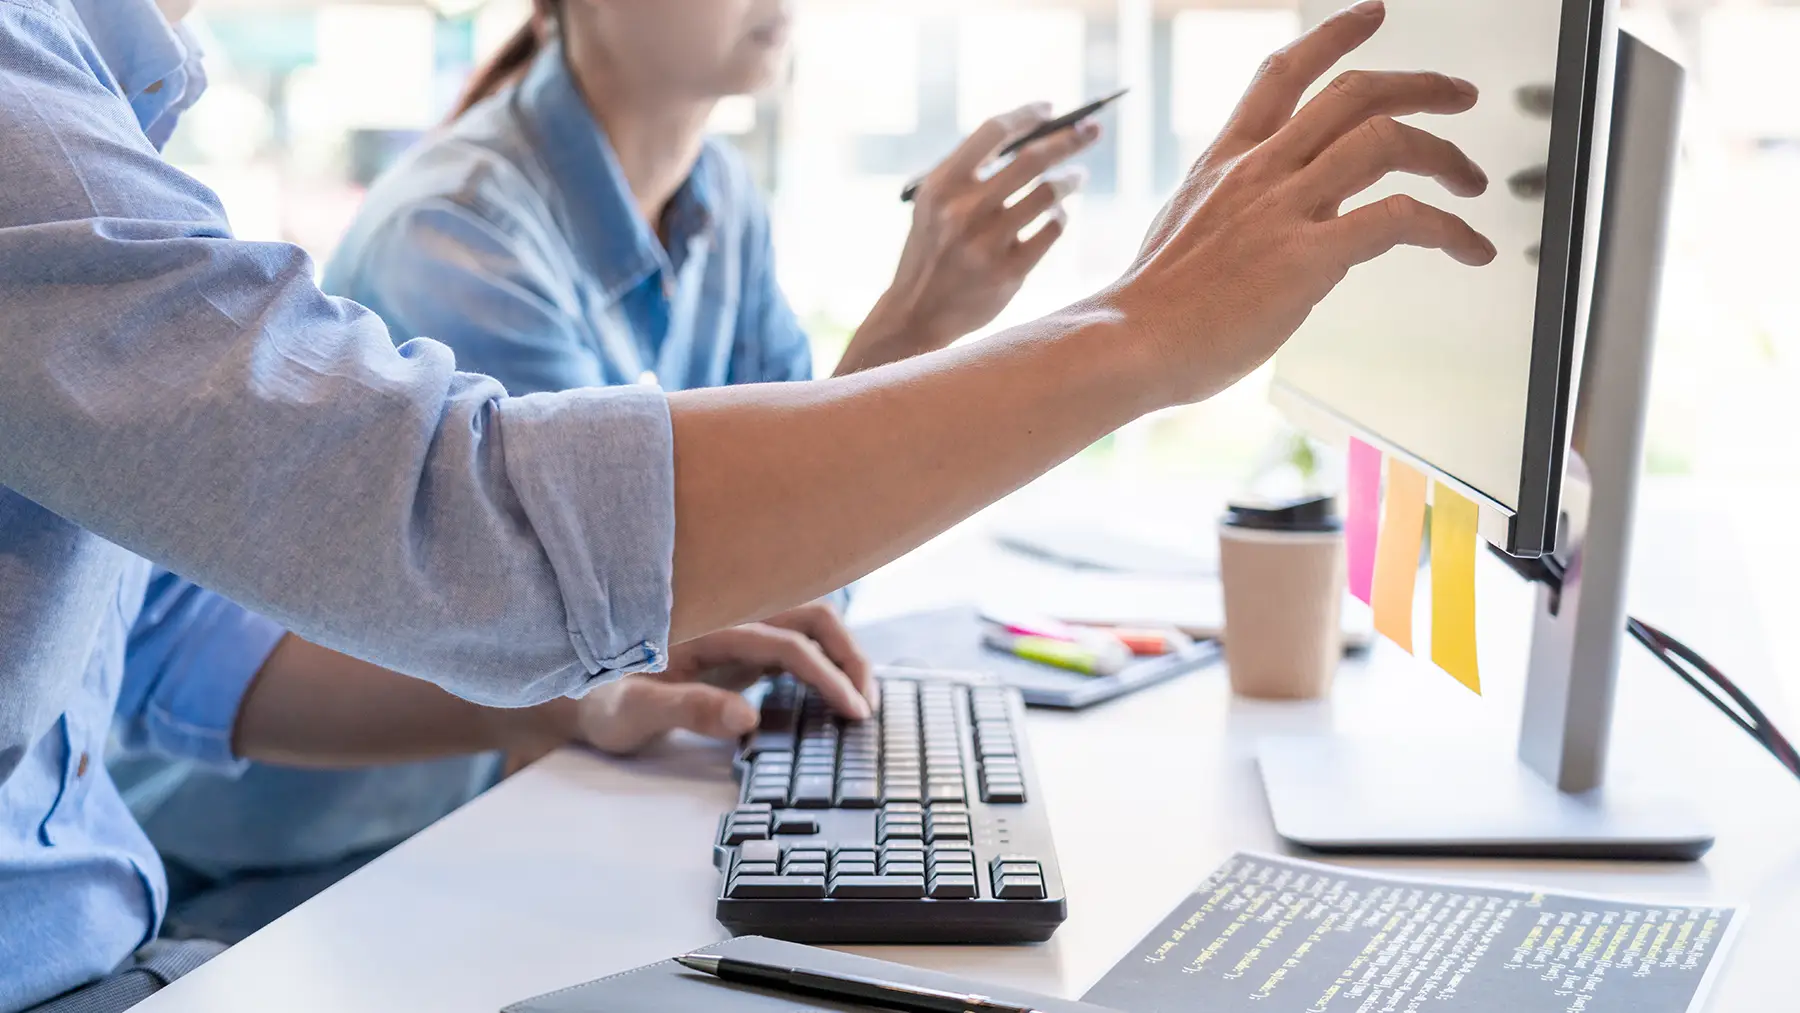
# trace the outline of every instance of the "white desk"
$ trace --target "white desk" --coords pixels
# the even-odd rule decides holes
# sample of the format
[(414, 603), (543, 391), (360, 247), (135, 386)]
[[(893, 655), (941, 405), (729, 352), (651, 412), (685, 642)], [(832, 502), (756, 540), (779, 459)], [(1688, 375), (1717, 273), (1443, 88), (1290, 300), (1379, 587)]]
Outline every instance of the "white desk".
[[(724, 937), (711, 915), (716, 879), (709, 856), (718, 813), (734, 799), (725, 747), (686, 739), (630, 763), (566, 751), (515, 777), (141, 1006), (144, 1013), (288, 1013), (494, 1012), (507, 1002), (656, 960)], [(1219, 669), (1207, 670), (1085, 714), (1033, 713), (1030, 727), (1069, 896), (1070, 918), (1049, 944), (1017, 947), (860, 948), (873, 955), (1074, 997), (1091, 985), (1225, 856), (1238, 849), (1278, 850), (1250, 752), (1259, 734), (1335, 727), (1377, 734), (1434, 725), (1455, 730), (1516, 721), (1527, 591), (1492, 566), (1483, 573), (1483, 658), (1491, 694), (1481, 701), (1390, 647), (1347, 669), (1330, 703), (1278, 706), (1234, 700)], [(1791, 940), (1800, 939), (1800, 786), (1640, 651), (1631, 650), (1623, 677), (1614, 767), (1682, 784), (1714, 819), (1720, 843), (1707, 860), (1693, 865), (1639, 866), (1598, 863), (1366, 862), (1373, 867), (1678, 900), (1747, 903), (1751, 911), (1710, 1008), (1720, 1011), (1792, 1009), (1795, 969)], [(1780, 710), (1754, 613), (1744, 607), (1739, 551), (1696, 536), (1702, 517), (1648, 509), (1633, 607), (1686, 635)], [(938, 582), (918, 579), (980, 557), (982, 541), (965, 529), (872, 578), (864, 599), (880, 610), (931, 603)]]

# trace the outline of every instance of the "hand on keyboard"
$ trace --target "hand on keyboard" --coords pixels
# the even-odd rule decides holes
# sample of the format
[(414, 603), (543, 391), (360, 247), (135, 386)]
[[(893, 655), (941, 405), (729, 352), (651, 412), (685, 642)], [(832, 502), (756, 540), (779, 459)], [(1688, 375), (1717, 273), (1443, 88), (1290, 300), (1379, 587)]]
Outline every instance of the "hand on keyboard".
[(868, 660), (861, 654), (833, 606), (820, 602), (785, 612), (763, 622), (731, 628), (673, 647), (667, 671), (627, 677), (598, 688), (579, 702), (577, 738), (602, 751), (621, 755), (637, 752), (677, 728), (717, 738), (736, 738), (756, 728), (759, 713), (740, 693), (767, 675), (789, 672), (818, 692), (835, 712), (856, 720), (870, 716), (876, 687)]
[(831, 716), (819, 692), (787, 677), (772, 682), (762, 701), (758, 731), (742, 741), (735, 766), (741, 780), (737, 802), (721, 816), (712, 856), (722, 878), (715, 914), (728, 928), (805, 942), (1015, 942), (1047, 939), (1066, 916), (1066, 903), (1042, 798), (1037, 798), (1024, 728), (1024, 704), (1018, 690), (974, 676), (887, 668), (878, 718), (859, 722)]

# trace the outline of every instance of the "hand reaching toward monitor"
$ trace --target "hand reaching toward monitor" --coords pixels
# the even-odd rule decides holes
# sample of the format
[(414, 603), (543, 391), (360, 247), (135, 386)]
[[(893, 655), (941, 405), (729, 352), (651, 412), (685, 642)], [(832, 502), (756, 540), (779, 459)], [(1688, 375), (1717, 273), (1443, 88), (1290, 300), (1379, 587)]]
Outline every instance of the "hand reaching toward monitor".
[(1065, 220), (1062, 201), (1082, 184), (1083, 172), (1061, 164), (1091, 145), (1100, 135), (1099, 124), (1089, 119), (1024, 146), (1002, 167), (985, 179), (979, 174), (1004, 146), (1050, 119), (1050, 107), (1039, 102), (989, 119), (920, 182), (914, 205), (913, 222), (893, 282), (857, 333), (837, 372), (843, 374), (940, 348), (992, 322), (1018, 292), (1025, 279), (1063, 234)]
[(1374, 0), (1338, 13), (1267, 60), (1214, 146), (1198, 161), (1151, 229), (1136, 262), (1119, 282), (1096, 299), (1098, 305), (1121, 314), (1132, 334), (1148, 338), (1172, 388), (1160, 392), (1167, 403), (1196, 401), (1215, 394), (1268, 360), (1352, 268), (1401, 244), (1439, 249), (1466, 265), (1483, 265), (1495, 258), (1495, 246), (1459, 217), (1401, 194), (1340, 214), (1343, 205), (1394, 171), (1433, 177), (1455, 196), (1470, 197), (1486, 191), (1488, 176), (1450, 142), (1393, 118), (1419, 113), (1454, 114), (1476, 104), (1477, 89), (1468, 82), (1434, 73), (1345, 72), (1296, 111), (1308, 87), (1381, 28), (1386, 7)]
[(577, 703), (574, 738), (607, 753), (636, 753), (678, 727), (716, 738), (734, 738), (756, 728), (758, 711), (740, 694), (763, 677), (787, 671), (818, 690), (837, 713), (863, 719), (871, 714), (875, 682), (870, 668), (833, 606), (814, 602), (763, 621), (727, 629), (674, 646), (665, 672), (625, 677), (597, 688)]

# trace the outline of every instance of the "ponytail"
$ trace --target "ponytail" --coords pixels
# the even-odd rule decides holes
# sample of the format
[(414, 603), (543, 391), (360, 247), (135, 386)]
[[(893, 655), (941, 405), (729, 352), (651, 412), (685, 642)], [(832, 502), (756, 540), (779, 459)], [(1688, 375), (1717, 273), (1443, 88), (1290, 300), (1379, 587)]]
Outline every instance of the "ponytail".
[(457, 103), (449, 120), (459, 119), (474, 106), (496, 93), (523, 73), (538, 56), (551, 35), (551, 25), (561, 0), (533, 0), (533, 11), (528, 19), (488, 62), (474, 73)]

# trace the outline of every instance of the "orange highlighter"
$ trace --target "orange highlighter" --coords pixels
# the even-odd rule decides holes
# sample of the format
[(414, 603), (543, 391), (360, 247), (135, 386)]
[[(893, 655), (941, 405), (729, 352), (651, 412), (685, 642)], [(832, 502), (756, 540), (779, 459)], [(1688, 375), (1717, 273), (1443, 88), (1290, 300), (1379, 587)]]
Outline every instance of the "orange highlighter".
[(1158, 657), (1178, 652), (1192, 646), (1193, 640), (1178, 630), (1170, 628), (1099, 627), (1126, 645), (1136, 657)]

